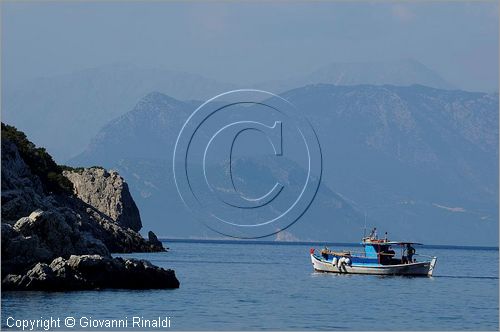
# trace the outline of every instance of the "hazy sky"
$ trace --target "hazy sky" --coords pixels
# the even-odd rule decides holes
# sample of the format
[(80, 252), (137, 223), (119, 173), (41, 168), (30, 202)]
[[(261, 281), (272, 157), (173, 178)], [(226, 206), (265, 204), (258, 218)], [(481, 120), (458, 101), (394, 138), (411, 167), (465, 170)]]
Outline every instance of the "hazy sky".
[(131, 2), (121, 3), (113, 1), (86, 3), (32, 2), (8, 3), (4, 1), (2, 5), (2, 84), (10, 85), (39, 76), (48, 76), (113, 63), (122, 63), (153, 66), (196, 73), (222, 81), (246, 83), (270, 80), (306, 73), (331, 62), (366, 61), (380, 61), (403, 58), (413, 58), (435, 70), (455, 86), (471, 90), (493, 91), (498, 89), (498, 6), (496, 1), (476, 3), (456, 2), (388, 3), (358, 2), (314, 2), (307, 5), (299, 2), (279, 3), (268, 2), (248, 3), (239, 1), (202, 4), (198, 2)]

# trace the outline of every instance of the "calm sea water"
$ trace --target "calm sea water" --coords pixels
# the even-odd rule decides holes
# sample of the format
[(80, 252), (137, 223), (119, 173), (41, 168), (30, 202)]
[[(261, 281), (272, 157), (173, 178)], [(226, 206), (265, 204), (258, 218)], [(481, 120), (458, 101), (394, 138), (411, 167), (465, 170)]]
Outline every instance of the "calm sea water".
[(192, 242), (171, 242), (165, 244), (172, 249), (167, 253), (121, 255), (125, 257), (144, 258), (159, 266), (175, 269), (182, 286), (176, 290), (130, 291), (114, 290), (56, 293), (30, 292), (3, 292), (2, 297), (2, 325), (4, 329), (9, 315), (19, 319), (34, 319), (51, 317), (84, 316), (96, 319), (121, 319), (125, 317), (142, 316), (147, 319), (170, 316), (171, 329), (195, 330), (246, 329), (284, 329), (407, 330), (447, 330), (451, 329), (486, 330), (499, 330), (499, 317), (498, 250), (437, 248), (420, 248), (419, 253), (439, 256), (434, 277), (387, 277), (314, 273), (309, 259), (309, 245), (248, 244)]

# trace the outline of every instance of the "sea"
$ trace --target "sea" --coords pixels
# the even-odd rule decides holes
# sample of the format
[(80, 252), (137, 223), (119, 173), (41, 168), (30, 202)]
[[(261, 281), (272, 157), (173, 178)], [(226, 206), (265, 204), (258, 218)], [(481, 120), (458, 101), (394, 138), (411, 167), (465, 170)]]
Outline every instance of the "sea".
[[(40, 323), (37, 330), (65, 329), (108, 330), (104, 324), (113, 320), (127, 322), (127, 327), (121, 326), (119, 330), (141, 329), (154, 330), (396, 330), (499, 330), (499, 264), (498, 248), (427, 246), (417, 248), (417, 253), (439, 257), (433, 277), (419, 277), (321, 274), (313, 271), (308, 250), (313, 247), (319, 249), (325, 244), (249, 241), (228, 241), (168, 240), (163, 244), (171, 249), (164, 253), (119, 254), (119, 256), (146, 259), (159, 266), (174, 269), (180, 282), (180, 288), (169, 290), (109, 290), (58, 292), (3, 292), (1, 297), (2, 329), (20, 329), (24, 321), (35, 320), (42, 322), (53, 319), (53, 324)], [(344, 249), (356, 251), (362, 249), (352, 244), (337, 245), (329, 244), (330, 249)], [(57, 318), (61, 326), (55, 326)]]

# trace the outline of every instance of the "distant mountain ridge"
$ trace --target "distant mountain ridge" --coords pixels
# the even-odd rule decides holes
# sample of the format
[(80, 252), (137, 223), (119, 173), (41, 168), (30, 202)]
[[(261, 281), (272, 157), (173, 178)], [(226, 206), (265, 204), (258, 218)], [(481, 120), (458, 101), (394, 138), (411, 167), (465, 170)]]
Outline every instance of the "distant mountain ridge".
[[(292, 237), (303, 240), (356, 241), (360, 233), (352, 234), (360, 227), (360, 219), (366, 211), (369, 225), (376, 224), (397, 237), (429, 243), (491, 245), (498, 243), (498, 94), (475, 93), (456, 90), (450, 91), (415, 85), (407, 87), (366, 85), (344, 86), (317, 84), (291, 90), (281, 94), (304, 112), (318, 133), (324, 156), (323, 181), (324, 190), (301, 221), (288, 230)], [(97, 163), (116, 168), (130, 180), (130, 187), (146, 222), (155, 223), (155, 227), (167, 235), (177, 236), (176, 229), (193, 229), (192, 237), (217, 236), (201, 227), (184, 211), (179, 210), (170, 167), (174, 142), (183, 123), (196, 107), (196, 102), (185, 103), (155, 92), (145, 97), (133, 110), (109, 123), (95, 138), (87, 150), (73, 160), (74, 163), (90, 165)], [(341, 198), (343, 209), (335, 210), (334, 197)], [(335, 218), (331, 218), (331, 211), (340, 211)], [(321, 234), (315, 234), (318, 229), (324, 230)]]
[[(194, 74), (155, 68), (148, 68), (126, 65), (111, 65), (79, 71), (71, 74), (42, 78), (28, 82), (12, 90), (3, 87), (2, 114), (4, 120), (29, 133), (36, 143), (47, 147), (58, 161), (63, 162), (84, 149), (103, 125), (130, 109), (138, 100), (151, 91), (167, 91), (178, 98), (185, 100), (194, 99), (206, 99), (234, 88), (233, 84), (222, 83)], [(53, 128), (57, 128), (59, 135), (53, 135)]]
[[(84, 150), (90, 141), (106, 123), (130, 110), (140, 98), (152, 91), (158, 91), (180, 100), (205, 100), (221, 93), (238, 88), (248, 88), (249, 85), (221, 82), (198, 75), (165, 69), (127, 65), (108, 65), (79, 71), (69, 74), (36, 79), (16, 87), (2, 86), (2, 115), (4, 120), (29, 133), (35, 143), (45, 146), (50, 150), (57, 161), (64, 162)], [(310, 84), (325, 83), (340, 85), (372, 84), (377, 85), (389, 84), (402, 85), (420, 84), (438, 88), (453, 88), (436, 73), (417, 61), (411, 60), (394, 60), (396, 61), (365, 63), (334, 63), (317, 69), (309, 74), (275, 81), (257, 83), (249, 87), (280, 93)], [(53, 128), (57, 128), (59, 135), (54, 135)]]
[(321, 83), (339, 85), (359, 85), (363, 84), (378, 85), (386, 85), (407, 86), (417, 84), (442, 89), (457, 89), (444, 79), (437, 73), (423, 64), (413, 59), (400, 59), (400, 60), (377, 62), (335, 62), (321, 67), (305, 75), (301, 75), (283, 80), (279, 80), (272, 82), (264, 82), (258, 85), (258, 87), (275, 91), (280, 92), (308, 85)]

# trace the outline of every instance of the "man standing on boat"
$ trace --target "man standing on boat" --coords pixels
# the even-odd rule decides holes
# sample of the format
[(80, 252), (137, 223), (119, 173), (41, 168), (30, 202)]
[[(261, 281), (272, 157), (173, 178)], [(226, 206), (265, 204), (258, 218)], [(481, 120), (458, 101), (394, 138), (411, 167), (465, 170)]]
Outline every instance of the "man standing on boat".
[(411, 245), (411, 243), (407, 243), (406, 248), (406, 254), (408, 261), (408, 263), (412, 263), (413, 261), (413, 255), (415, 254), (415, 250)]
[(370, 239), (376, 239), (378, 238), (377, 231), (376, 227), (374, 227), (369, 236)]

